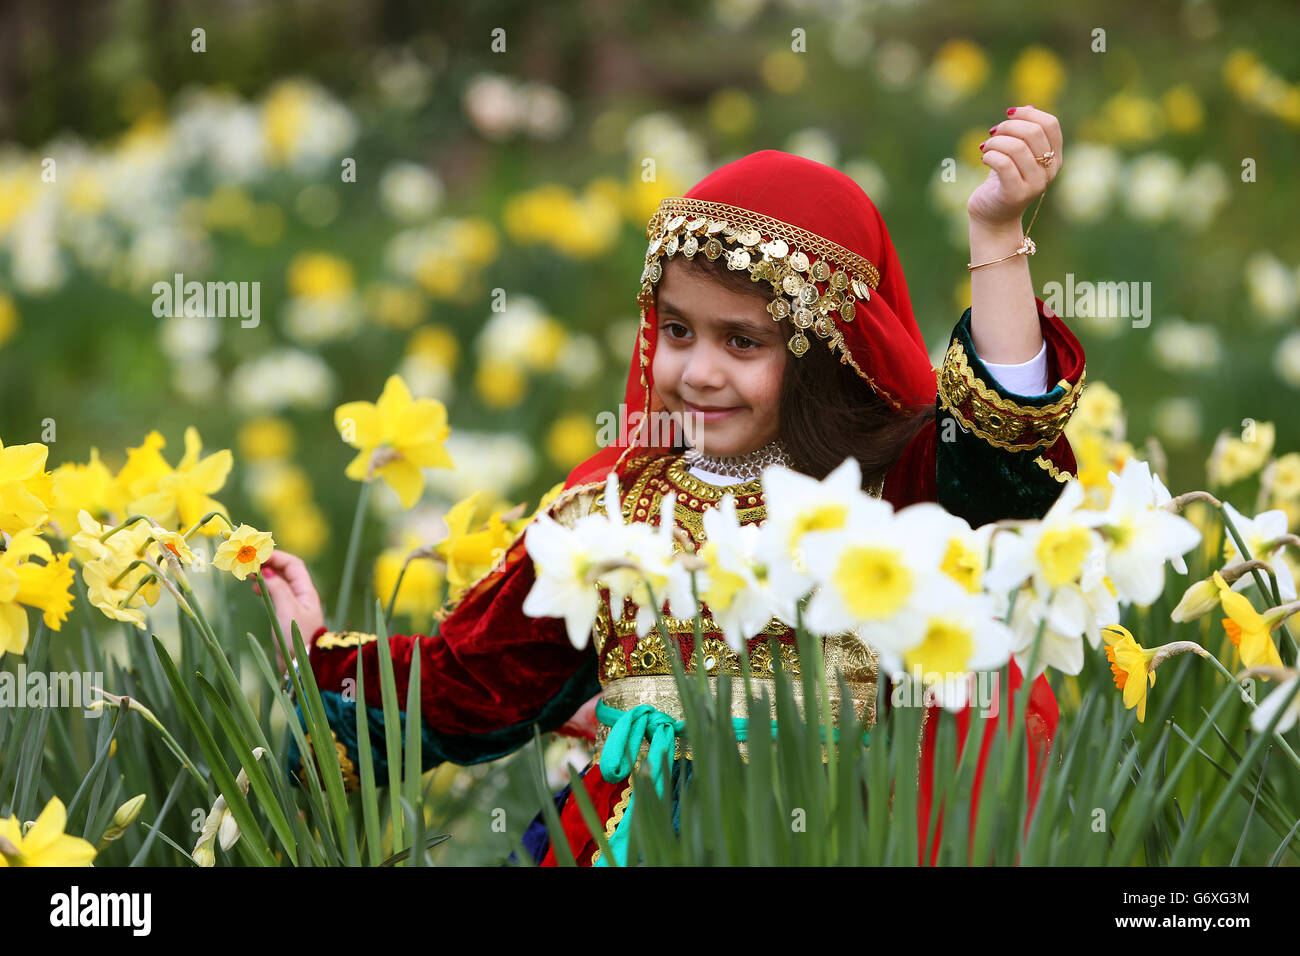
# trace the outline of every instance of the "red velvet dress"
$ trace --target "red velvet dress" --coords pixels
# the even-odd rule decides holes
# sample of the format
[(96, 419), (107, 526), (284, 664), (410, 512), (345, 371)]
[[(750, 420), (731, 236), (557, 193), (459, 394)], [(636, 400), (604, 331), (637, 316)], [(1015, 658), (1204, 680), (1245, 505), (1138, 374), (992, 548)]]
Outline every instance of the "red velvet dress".
[[(401, 701), (417, 639), (421, 657), (423, 762), (426, 769), (444, 761), (465, 765), (496, 759), (531, 741), (535, 723), (543, 733), (559, 729), (589, 697), (603, 690), (607, 701), (623, 709), (672, 678), (663, 646), (654, 632), (640, 640), (603, 608), (587, 648), (575, 650), (560, 618), (529, 618), (520, 609), (535, 577), (524, 547), (525, 530), (494, 569), (466, 592), (435, 636), (395, 635), (390, 640)], [(1015, 396), (1002, 389), (977, 356), (970, 338), (970, 309), (959, 320), (940, 370), (934, 420), (919, 432), (887, 476), (881, 496), (898, 508), (920, 501), (936, 501), (975, 526), (1000, 518), (1033, 518), (1044, 514), (1077, 464), (1061, 430), (1083, 386), (1084, 351), (1069, 329), (1037, 299), (1052, 389), (1042, 396)], [(736, 493), (741, 523), (763, 520), (762, 488), (756, 482), (720, 490), (686, 474), (677, 456), (638, 456), (620, 472), (624, 514), (631, 520), (659, 521), (658, 495), (678, 491), (678, 524), (701, 544), (703, 511), (729, 490)], [(356, 653), (363, 653), (367, 702), (380, 701), (374, 635), (320, 631), (312, 636), (310, 657), (345, 764), (355, 764), (355, 713), (341, 697), (344, 681), (356, 676)], [(1058, 721), (1057, 704), (1045, 676), (1033, 688), (1026, 717), (1030, 752), (1030, 800), (1036, 799), (1043, 762)], [(967, 741), (971, 709), (952, 715), (931, 707), (923, 728), (918, 829), (923, 843), (930, 808), (933, 752), (939, 720), (956, 720), (959, 741)], [(627, 802), (629, 781), (607, 782), (596, 764), (583, 774), (582, 782), (607, 832), (611, 832)], [(580, 865), (590, 865), (598, 848), (569, 793), (559, 812), (572, 852)], [(574, 521), (603, 490), (603, 480), (572, 486), (550, 509), (558, 521)], [(828, 645), (827, 660), (836, 657), (845, 673), (865, 686), (875, 679), (874, 662)], [(782, 657), (795, 654), (793, 632), (775, 628), (750, 643), (756, 675), (764, 663), (768, 635), (780, 640)], [(983, 721), (976, 787), (982, 782), (985, 755), (997, 727), (1011, 725), (994, 718)], [(705, 629), (715, 667), (734, 667), (719, 633)], [(382, 713), (369, 712), (376, 759), (382, 764)], [(1014, 692), (1022, 677), (1013, 660), (1006, 675)], [(544, 866), (556, 863), (553, 846), (537, 853)], [(684, 657), (692, 654), (692, 634), (682, 631)], [(930, 847), (932, 863), (942, 830)]]

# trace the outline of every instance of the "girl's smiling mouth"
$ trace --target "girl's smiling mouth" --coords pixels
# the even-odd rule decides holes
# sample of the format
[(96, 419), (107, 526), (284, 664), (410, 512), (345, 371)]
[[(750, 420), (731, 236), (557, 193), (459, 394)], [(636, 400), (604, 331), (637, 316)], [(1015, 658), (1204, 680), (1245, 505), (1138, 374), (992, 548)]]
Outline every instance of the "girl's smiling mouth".
[(739, 407), (716, 407), (698, 406), (683, 400), (683, 409), (686, 414), (697, 416), (704, 421), (715, 421), (726, 417), (738, 411)]

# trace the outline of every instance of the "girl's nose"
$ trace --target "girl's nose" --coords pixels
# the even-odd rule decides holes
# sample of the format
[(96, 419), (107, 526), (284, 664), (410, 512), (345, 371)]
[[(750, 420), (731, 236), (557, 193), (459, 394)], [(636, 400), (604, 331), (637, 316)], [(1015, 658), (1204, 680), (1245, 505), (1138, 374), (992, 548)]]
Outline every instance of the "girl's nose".
[(726, 383), (722, 364), (712, 349), (706, 346), (695, 345), (683, 369), (682, 383), (692, 390), (718, 388)]

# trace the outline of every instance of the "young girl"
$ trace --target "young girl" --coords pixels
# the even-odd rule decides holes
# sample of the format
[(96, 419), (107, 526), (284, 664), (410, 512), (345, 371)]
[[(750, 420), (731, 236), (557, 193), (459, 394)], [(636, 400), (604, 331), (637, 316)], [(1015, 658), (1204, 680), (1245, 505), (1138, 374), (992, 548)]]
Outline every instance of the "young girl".
[[(641, 325), (626, 382), (627, 419), (640, 427), (573, 470), (547, 513), (563, 524), (604, 507), (605, 476), (616, 470), (624, 519), (658, 524), (662, 496), (676, 492), (676, 522), (697, 549), (703, 544), (703, 512), (733, 493), (741, 523), (764, 521), (761, 468), (776, 461), (819, 479), (849, 456), (858, 460), (865, 490), (897, 507), (934, 500), (976, 526), (1001, 518), (1042, 517), (1077, 466), (1063, 431), (1084, 383), (1084, 354), (1074, 335), (1033, 295), (1020, 216), (1060, 169), (1061, 134), (1054, 116), (1030, 107), (1013, 109), (982, 148), (991, 175), (970, 197), (972, 304), (957, 323), (941, 368), (934, 370), (913, 315), (904, 275), (880, 213), (853, 179), (825, 165), (770, 149), (748, 155), (713, 172), (682, 197), (665, 199), (652, 219), (640, 293)], [(590, 714), (592, 696), (601, 694), (604, 719), (644, 703), (680, 720), (667, 646), (655, 630), (637, 639), (631, 598), (615, 615), (606, 592), (587, 648), (576, 650), (559, 618), (529, 618), (521, 608), (535, 578), (524, 529), (489, 573), (467, 590), (433, 636), (420, 636), (423, 765), (480, 763), (509, 754), (532, 739), (534, 724), (547, 733)], [(380, 698), (375, 635), (325, 630), (318, 597), (300, 560), (277, 552), (267, 582), (278, 613), (310, 635), (309, 654), (348, 776), (356, 777), (356, 707), (339, 694), (363, 653), (369, 702)], [(856, 711), (867, 727), (875, 721), (876, 658), (850, 637), (824, 639), (826, 670), (843, 673)], [(1040, 675), (1032, 689), (1026, 718), (1030, 744), (1031, 800), (1059, 714), (1047, 679)], [(614, 835), (630, 797), (632, 778), (616, 779), (598, 761), (585, 769), (581, 780), (608, 835)], [(794, 631), (774, 619), (747, 643), (757, 681), (771, 681), (773, 637), (787, 671), (799, 667)], [(556, 797), (562, 825), (578, 863), (605, 865), (567, 787)], [(703, 652), (707, 672), (740, 675), (740, 664), (704, 607)], [(918, 827), (924, 843), (939, 707), (923, 723)], [(404, 692), (416, 635), (390, 637), (399, 694)], [(540, 814), (524, 840), (539, 863), (556, 864)], [(689, 671), (694, 653), (693, 620), (668, 618)], [(688, 425), (693, 448), (674, 443), (671, 430), (651, 427), (658, 413)], [(384, 774), (382, 712), (369, 711), (377, 773)], [(976, 787), (997, 719), (986, 719)], [(969, 709), (956, 714), (959, 740), (967, 739)], [(1013, 659), (1006, 675), (1013, 692), (1022, 678)], [(602, 747), (611, 727), (601, 722), (595, 736)]]

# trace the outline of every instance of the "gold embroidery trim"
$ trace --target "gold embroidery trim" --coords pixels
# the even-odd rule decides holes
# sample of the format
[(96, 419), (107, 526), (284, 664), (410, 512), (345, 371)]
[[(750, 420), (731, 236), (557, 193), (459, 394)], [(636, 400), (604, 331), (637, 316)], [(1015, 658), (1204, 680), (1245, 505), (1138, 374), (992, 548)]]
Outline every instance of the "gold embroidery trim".
[(1040, 455), (1034, 458), (1034, 463), (1045, 470), (1056, 480), (1060, 482), (1065, 483), (1076, 477), (1069, 472), (1059, 469), (1055, 464), (1048, 460), (1044, 456)]
[(947, 352), (939, 377), (938, 397), (941, 407), (950, 411), (962, 426), (996, 447), (1011, 451), (1024, 451), (1052, 445), (1060, 435), (1073, 412), (1085, 384), (1086, 368), (1081, 371), (1078, 382), (1072, 386), (1063, 378), (1057, 384), (1066, 389), (1066, 394), (1055, 402), (1042, 406), (1024, 406), (1006, 399), (977, 376), (960, 341), (954, 339)]
[[(331, 736), (337, 756), (345, 790), (349, 792), (357, 792), (360, 788), (360, 781), (354, 764), (348, 756), (345, 745), (339, 741), (335, 733), (331, 728)], [(310, 777), (305, 763), (306, 755), (300, 753), (300, 767), (304, 786)], [(315, 760), (314, 746), (310, 734), (304, 732), (305, 740)], [(317, 758), (316, 763), (322, 775), (324, 771)]]
[[(638, 759), (629, 777), (627, 785), (623, 791), (619, 800), (611, 811), (611, 815), (605, 826), (605, 836), (607, 842), (611, 839), (616, 828), (623, 816), (631, 797), (636, 770), (639, 765)], [(590, 862), (594, 866), (601, 856), (601, 850), (598, 843), (592, 854)], [(592, 769), (588, 770), (589, 773), (597, 769), (597, 765), (593, 765)]]
[(348, 631), (339, 632), (327, 631), (318, 638), (315, 645), (316, 648), (325, 650), (357, 647), (377, 640), (377, 636), (371, 633)]

